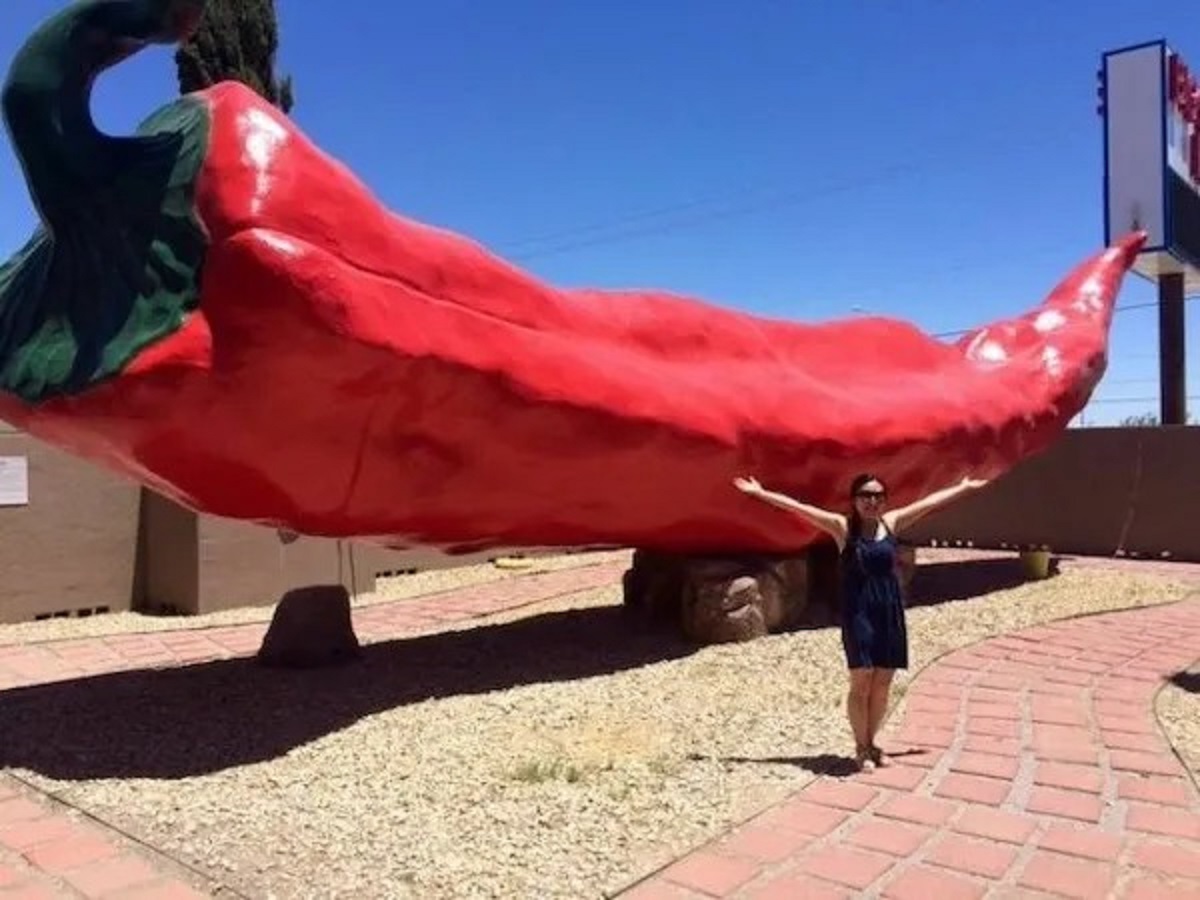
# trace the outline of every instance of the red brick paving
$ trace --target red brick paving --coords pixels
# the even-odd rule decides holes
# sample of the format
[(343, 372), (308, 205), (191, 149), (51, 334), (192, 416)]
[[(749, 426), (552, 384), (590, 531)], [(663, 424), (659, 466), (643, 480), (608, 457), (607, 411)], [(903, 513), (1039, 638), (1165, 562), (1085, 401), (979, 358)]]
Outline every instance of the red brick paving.
[(28, 897), (61, 898), (125, 898), (127, 889), (143, 888), (143, 895), (167, 898), (204, 897), (184, 880), (187, 876), (165, 860), (154, 859), (101, 825), (89, 823), (70, 810), (40, 798), (31, 791), (19, 790), (9, 778), (2, 783), (14, 794), (0, 803), (0, 898)]
[[(918, 900), (1019, 897), (1120, 898), (1200, 898), (1200, 794), (1158, 730), (1151, 704), (1165, 677), (1190, 666), (1200, 655), (1200, 600), (1042, 625), (952, 653), (920, 673), (910, 687), (903, 717), (890, 724), (883, 744), (896, 755), (892, 767), (841, 779), (822, 777), (718, 841), (729, 865), (737, 858), (740, 835), (772, 831), (776, 852), (769, 858), (739, 857), (755, 871), (739, 868), (739, 885), (688, 895), (736, 898), (843, 895)], [(620, 898), (653, 897), (677, 885), (669, 868), (650, 877)], [(794, 836), (794, 848), (784, 855), (788, 831)]]
[[(0, 771), (0, 900), (80, 900), (203, 900), (211, 895), (197, 888), (201, 879), (101, 824), (84, 820), (74, 811), (50, 801)], [(261, 642), (267, 624), (253, 624), (0, 646), (0, 691), (123, 671), (184, 666), (254, 655)], [(355, 630), (364, 643), (394, 639), (525, 606), (559, 596), (619, 582), (625, 563), (606, 563), (500, 580), (446, 593), (362, 607), (353, 611)], [(707, 873), (707, 888), (728, 886), (739, 870), (751, 877), (758, 873), (739, 856), (720, 861), (724, 868), (704, 868), (704, 862), (684, 861), (679, 872)], [(698, 896), (684, 888), (645, 889), (644, 898)], [(794, 847), (787, 839), (796, 832), (783, 832), (783, 846)]]

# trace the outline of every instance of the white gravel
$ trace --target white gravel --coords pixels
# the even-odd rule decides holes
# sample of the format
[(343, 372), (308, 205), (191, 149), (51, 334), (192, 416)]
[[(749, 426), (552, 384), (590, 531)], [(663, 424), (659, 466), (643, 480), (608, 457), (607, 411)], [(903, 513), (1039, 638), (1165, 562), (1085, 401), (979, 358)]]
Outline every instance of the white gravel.
[[(361, 665), (310, 673), (272, 673), (238, 660), (184, 670), (118, 675), (0, 695), (0, 716), (7, 722), (3, 762), (43, 787), (196, 866), (250, 897), (591, 898), (617, 889), (806, 783), (828, 755), (850, 752), (842, 711), (845, 673), (839, 637), (834, 629), (809, 630), (696, 651), (665, 635), (634, 635), (621, 613), (618, 586), (563, 598), (424, 637), (372, 645)], [(1185, 595), (1184, 584), (1164, 577), (1071, 569), (1053, 580), (909, 610), (914, 672), (943, 652), (1013, 629), (1075, 614), (1172, 601)]]
[(1174, 682), (1168, 682), (1159, 693), (1156, 702), (1156, 711), (1161, 729), (1184, 762), (1196, 782), (1200, 786), (1200, 659), (1187, 670), (1179, 674)]

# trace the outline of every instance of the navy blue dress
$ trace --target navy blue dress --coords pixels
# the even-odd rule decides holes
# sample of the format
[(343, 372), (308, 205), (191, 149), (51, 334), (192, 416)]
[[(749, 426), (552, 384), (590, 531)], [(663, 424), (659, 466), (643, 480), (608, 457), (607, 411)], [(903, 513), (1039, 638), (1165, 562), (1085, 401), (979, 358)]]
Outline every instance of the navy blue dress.
[(897, 539), (888, 529), (883, 538), (871, 538), (855, 535), (849, 537), (842, 557), (842, 585), (841, 622), (843, 643), (849, 668), (870, 668), (905, 669), (908, 665), (908, 647), (904, 606), (897, 570)]

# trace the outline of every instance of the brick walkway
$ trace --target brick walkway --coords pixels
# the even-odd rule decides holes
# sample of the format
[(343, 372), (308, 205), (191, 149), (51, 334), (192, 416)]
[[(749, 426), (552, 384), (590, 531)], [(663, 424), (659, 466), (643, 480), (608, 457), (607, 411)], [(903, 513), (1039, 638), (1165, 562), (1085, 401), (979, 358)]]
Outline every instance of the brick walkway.
[(820, 777), (789, 799), (620, 895), (626, 900), (701, 898), (894, 898), (898, 900), (957, 900), (963, 898), (1113, 897), (1134, 900), (1200, 898), (1200, 796), (1159, 732), (1152, 711), (1153, 698), (1166, 676), (1190, 666), (1200, 655), (1200, 598), (1170, 606), (1109, 614), (1032, 628), (958, 651), (920, 672), (907, 693), (905, 714), (890, 727), (883, 746), (899, 755), (895, 766), (842, 779)]
[[(12, 777), (0, 773), (0, 900), (62, 900), (82, 897), (109, 900), (187, 900), (212, 896), (216, 887), (151, 849), (30, 789)], [(216, 660), (254, 655), (268, 626), (262, 624), (147, 633), (33, 644), (0, 646), (0, 691), (127, 670), (185, 666)], [(446, 593), (358, 608), (354, 613), (355, 629), (363, 644), (413, 635), (446, 625), (526, 606), (559, 596), (617, 583), (626, 566), (625, 562), (580, 567), (487, 583)], [(215, 896), (235, 896), (226, 890)]]

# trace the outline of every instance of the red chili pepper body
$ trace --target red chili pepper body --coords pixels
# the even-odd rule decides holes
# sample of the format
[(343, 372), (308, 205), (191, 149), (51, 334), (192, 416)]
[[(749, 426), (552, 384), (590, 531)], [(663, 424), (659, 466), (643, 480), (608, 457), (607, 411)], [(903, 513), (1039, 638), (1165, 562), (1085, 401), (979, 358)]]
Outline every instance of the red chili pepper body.
[(482, 547), (613, 545), (680, 551), (795, 551), (816, 537), (805, 525), (765, 514), (731, 487), (731, 478), (744, 473), (815, 503), (842, 506), (853, 474), (869, 469), (885, 480), (898, 504), (969, 474), (991, 477), (1050, 445), (1082, 407), (1103, 371), (1113, 301), (1143, 239), (1136, 235), (1082, 265), (1030, 314), (974, 333), (955, 345), (940, 343), (901, 321), (866, 319), (811, 325), (769, 320), (662, 293), (556, 290), (498, 259), (473, 242), (390, 214), (346, 169), (319, 151), (279, 112), (240, 84), (222, 84), (198, 96), (206, 108), (207, 142), (195, 189), (195, 209), (208, 237), (198, 302), (182, 316), (181, 327), (141, 348), (122, 370), (76, 391), (28, 401), (0, 394), (0, 416), (48, 441), (139, 480), (197, 510), (325, 535), (367, 537), (395, 546)]

